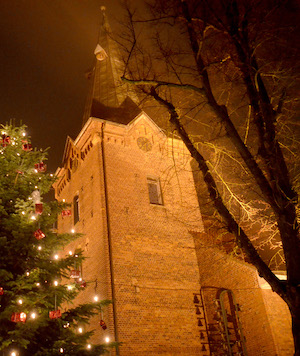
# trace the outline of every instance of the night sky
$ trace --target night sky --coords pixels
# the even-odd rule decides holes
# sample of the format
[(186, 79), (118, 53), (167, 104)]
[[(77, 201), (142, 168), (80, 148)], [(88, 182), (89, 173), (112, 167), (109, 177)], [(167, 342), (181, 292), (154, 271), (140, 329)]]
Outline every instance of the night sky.
[(82, 118), (87, 93), (88, 83), (84, 73), (93, 66), (93, 53), (97, 43), (98, 32), (101, 19), (100, 6), (104, 5), (113, 30), (117, 28), (115, 18), (120, 17), (119, 0), (0, 0), (0, 40), (1, 44), (0, 57), (0, 110), (1, 118), (0, 123), (4, 124), (14, 118), (17, 125), (22, 122), (28, 126), (28, 133), (31, 137), (34, 146), (40, 148), (50, 147), (48, 165), (49, 171), (53, 172), (61, 163), (65, 142), (68, 135), (75, 139), (81, 128)]

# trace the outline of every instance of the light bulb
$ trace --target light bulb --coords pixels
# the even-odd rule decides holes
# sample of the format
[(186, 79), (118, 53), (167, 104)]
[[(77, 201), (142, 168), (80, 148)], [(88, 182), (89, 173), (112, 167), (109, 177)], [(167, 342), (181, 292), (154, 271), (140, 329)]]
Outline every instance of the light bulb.
[(30, 274), (30, 272), (28, 270), (26, 273), (26, 276), (29, 276)]
[(57, 253), (55, 256), (54, 254), (54, 259), (57, 260), (59, 259), (59, 257)]
[(91, 349), (91, 344), (88, 344), (87, 347), (87, 349)]
[(69, 255), (71, 256), (72, 255), (72, 251), (69, 251)]
[(65, 199), (62, 199), (62, 202), (65, 202)]
[(71, 229), (71, 233), (75, 233), (75, 230), (73, 229)]
[(64, 349), (62, 348), (60, 348), (60, 353), (64, 353)]
[(54, 285), (57, 286), (58, 286), (58, 281), (54, 281)]
[(78, 329), (79, 334), (80, 333), (84, 332), (83, 331), (83, 330), (80, 326)]
[(25, 215), (25, 211), (22, 211), (22, 215)]
[(106, 337), (105, 340), (107, 343), (111, 340), (110, 339), (109, 337)]
[(14, 350), (13, 352), (11, 352), (10, 356), (17, 356), (17, 354)]
[(94, 296), (94, 301), (97, 302), (99, 298), (97, 297), (99, 296)]
[(40, 246), (38, 246), (38, 250), (42, 250), (42, 247)]
[(68, 285), (67, 288), (68, 290), (72, 290), (72, 286), (70, 285)]
[(18, 302), (20, 305), (23, 303), (22, 299), (19, 299)]
[(39, 288), (40, 284), (39, 281), (38, 283), (37, 281), (36, 286), (38, 286)]
[(23, 132), (22, 135), (24, 138), (26, 136), (26, 132)]
[(32, 312), (34, 313), (31, 313), (31, 318), (34, 319), (36, 318), (36, 313)]
[(36, 216), (34, 215), (32, 215), (31, 218), (31, 220), (36, 220)]

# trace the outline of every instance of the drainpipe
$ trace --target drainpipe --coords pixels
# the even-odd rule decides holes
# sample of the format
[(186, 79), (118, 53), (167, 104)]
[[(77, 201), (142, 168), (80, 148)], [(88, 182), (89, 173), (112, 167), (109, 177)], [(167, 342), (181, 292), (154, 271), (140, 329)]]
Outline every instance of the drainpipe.
[[(107, 235), (108, 245), (109, 259), (109, 263), (111, 283), (112, 305), (113, 311), (114, 331), (115, 337), (115, 341), (119, 343), (118, 336), (117, 318), (116, 311), (115, 292), (114, 277), (114, 273), (112, 255), (112, 248), (111, 233), (109, 213), (108, 191), (107, 186), (107, 179), (105, 159), (104, 144), (104, 131), (105, 123), (102, 123), (101, 128), (101, 152), (102, 164), (104, 189), (105, 203), (106, 221)], [(116, 355), (120, 356), (118, 344), (116, 347)]]

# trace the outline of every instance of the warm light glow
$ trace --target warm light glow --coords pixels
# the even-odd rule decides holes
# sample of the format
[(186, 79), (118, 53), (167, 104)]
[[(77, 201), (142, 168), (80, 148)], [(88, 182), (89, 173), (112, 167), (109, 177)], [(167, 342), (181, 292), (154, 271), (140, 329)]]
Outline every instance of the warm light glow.
[(71, 233), (75, 233), (75, 230), (73, 229), (71, 229)]
[(107, 343), (111, 340), (110, 339), (109, 337), (106, 337), (105, 340)]
[(38, 250), (42, 250), (42, 247), (40, 246), (38, 246)]
[(91, 349), (91, 344), (88, 344), (87, 347), (87, 349)]
[(72, 286), (70, 285), (68, 285), (67, 288), (68, 290), (72, 290)]
[(58, 281), (54, 281), (54, 285), (57, 286), (58, 286)]
[(68, 321), (66, 325), (65, 323), (63, 327), (65, 328), (68, 328), (70, 324), (69, 323)]
[(33, 172), (38, 173), (38, 170), (36, 169), (33, 170), (35, 171)]
[(22, 135), (24, 138), (26, 136), (26, 132), (23, 132)]
[(84, 332), (83, 331), (83, 330), (80, 326), (78, 329), (79, 334), (80, 333)]
[(97, 297), (99, 296), (94, 296), (94, 301), (97, 302), (99, 298)]
[(57, 260), (59, 259), (59, 257), (57, 253), (55, 256), (54, 254), (54, 259)]
[(60, 353), (64, 353), (64, 349), (62, 348), (60, 348)]
[(38, 186), (35, 186), (35, 189), (38, 189)]
[(31, 220), (36, 220), (36, 216), (34, 215), (32, 215), (31, 218)]
[(40, 284), (39, 281), (38, 283), (37, 281), (36, 286), (38, 286), (39, 288)]
[(69, 255), (72, 255), (72, 251), (69, 251)]
[(26, 273), (26, 276), (29, 276), (30, 274), (30, 272), (28, 270)]
[(53, 174), (51, 172), (50, 177), (53, 177)]
[(32, 312), (34, 313), (31, 313), (31, 318), (34, 319), (36, 318), (36, 313)]
[(10, 356), (17, 356), (17, 354), (14, 350), (13, 352), (11, 352)]
[(19, 299), (18, 302), (20, 305), (24, 302), (23, 301), (22, 299)]
[(62, 202), (65, 202), (65, 199), (62, 199)]
[(22, 211), (22, 215), (25, 215), (25, 211)]

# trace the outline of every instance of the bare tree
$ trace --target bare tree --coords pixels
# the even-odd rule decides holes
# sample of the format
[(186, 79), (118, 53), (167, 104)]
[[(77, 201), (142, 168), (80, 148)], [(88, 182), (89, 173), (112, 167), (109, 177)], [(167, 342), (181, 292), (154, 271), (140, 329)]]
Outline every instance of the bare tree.
[[(299, 125), (295, 118), (296, 107), (295, 90), (296, 57), (299, 52), (296, 46), (295, 20), (298, 9), (293, 1), (241, 0), (216, 0), (212, 1), (182, 0), (154, 0), (147, 3), (140, 13), (126, 2), (127, 20), (119, 42), (123, 46), (125, 66), (123, 81), (131, 83), (169, 112), (169, 120), (187, 147), (202, 173), (211, 200), (220, 218), (230, 233), (234, 234), (236, 243), (273, 289), (287, 304), (291, 313), (296, 356), (300, 354), (300, 254), (299, 229), (297, 217), (299, 165), (296, 154), (299, 149)], [(257, 241), (277, 249), (273, 262), (278, 258), (285, 261), (288, 281), (280, 281), (257, 251)], [(259, 223), (260, 235), (252, 236)], [(231, 164), (235, 167), (228, 172), (228, 168)], [(222, 159), (221, 166), (218, 157)]]

